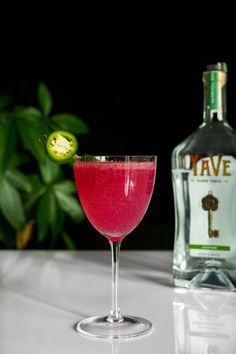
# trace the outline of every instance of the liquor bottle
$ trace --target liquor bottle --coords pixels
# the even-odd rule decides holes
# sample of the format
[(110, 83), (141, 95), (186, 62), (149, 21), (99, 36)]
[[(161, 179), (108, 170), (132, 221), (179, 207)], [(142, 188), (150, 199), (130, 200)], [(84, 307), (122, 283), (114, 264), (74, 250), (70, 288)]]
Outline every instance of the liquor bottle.
[(226, 93), (227, 67), (225, 63), (218, 63), (213, 65), (208, 65), (203, 73), (204, 103), (203, 122), (191, 135), (174, 149), (172, 153), (172, 176), (175, 206), (175, 236), (173, 260), (173, 274), (175, 286), (191, 288), (208, 288), (232, 291), (236, 291), (236, 131), (226, 122)]

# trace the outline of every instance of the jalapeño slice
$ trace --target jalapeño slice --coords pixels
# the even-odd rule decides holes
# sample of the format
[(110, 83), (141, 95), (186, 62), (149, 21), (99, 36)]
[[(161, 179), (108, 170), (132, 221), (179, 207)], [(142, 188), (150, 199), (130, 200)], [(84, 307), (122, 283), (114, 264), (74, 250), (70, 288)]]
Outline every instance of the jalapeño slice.
[(59, 163), (63, 163), (67, 162), (75, 155), (78, 148), (78, 142), (75, 136), (72, 134), (66, 131), (53, 131), (55, 132), (51, 133), (47, 139), (46, 143), (46, 147), (49, 157), (54, 161)]

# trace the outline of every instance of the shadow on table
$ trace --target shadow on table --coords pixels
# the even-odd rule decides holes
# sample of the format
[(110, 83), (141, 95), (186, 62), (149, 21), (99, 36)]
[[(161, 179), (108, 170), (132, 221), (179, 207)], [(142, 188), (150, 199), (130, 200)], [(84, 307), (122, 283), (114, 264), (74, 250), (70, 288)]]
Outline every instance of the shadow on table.
[[(169, 287), (173, 287), (172, 276), (172, 253), (164, 251), (153, 252), (153, 251), (121, 251), (120, 260), (120, 272), (123, 277), (128, 277), (131, 275), (137, 278), (152, 282), (157, 283), (161, 285)], [(96, 264), (96, 267), (101, 267), (105, 270), (111, 272), (111, 251), (88, 251), (82, 251), (75, 255), (81, 260), (85, 262)]]

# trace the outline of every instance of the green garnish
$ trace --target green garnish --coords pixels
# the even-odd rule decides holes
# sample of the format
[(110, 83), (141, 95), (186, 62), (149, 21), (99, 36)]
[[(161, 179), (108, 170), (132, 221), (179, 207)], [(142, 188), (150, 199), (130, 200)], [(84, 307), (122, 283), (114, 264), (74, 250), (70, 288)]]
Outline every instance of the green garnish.
[(99, 162), (100, 160), (94, 156), (88, 154), (84, 154), (83, 157), (84, 157), (84, 161), (91, 162)]
[(47, 139), (46, 144), (47, 153), (52, 160), (56, 162), (63, 163), (67, 162), (76, 154), (78, 147), (78, 142), (76, 137), (72, 134), (66, 131), (53, 131), (55, 132), (51, 133)]

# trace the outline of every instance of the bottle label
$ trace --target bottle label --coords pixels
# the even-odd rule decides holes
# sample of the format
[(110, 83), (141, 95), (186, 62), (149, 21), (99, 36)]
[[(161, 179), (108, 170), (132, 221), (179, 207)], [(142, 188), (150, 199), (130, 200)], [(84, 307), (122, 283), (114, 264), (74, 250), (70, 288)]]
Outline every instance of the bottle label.
[(223, 106), (223, 96), (222, 90), (223, 88), (226, 84), (227, 76), (226, 72), (222, 71), (208, 71), (203, 73), (203, 80), (206, 91), (205, 90), (206, 98), (206, 105), (205, 110), (210, 111), (211, 117), (212, 119), (212, 114), (214, 113), (218, 113), (218, 118), (222, 117), (224, 112), (222, 112)]
[(207, 257), (217, 259), (227, 259), (232, 257), (236, 258), (236, 160), (231, 156), (210, 156), (202, 158), (197, 155), (191, 155), (190, 159), (193, 167), (189, 175), (189, 190), (190, 220), (190, 229), (189, 252), (192, 257)]
[(207, 106), (208, 106), (210, 110), (217, 110), (218, 106), (218, 71), (209, 71), (207, 75), (208, 75), (208, 83), (209, 87), (208, 94)]

